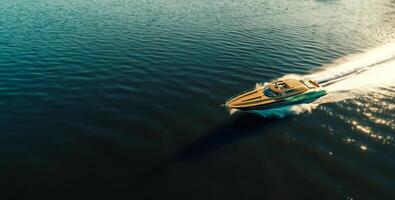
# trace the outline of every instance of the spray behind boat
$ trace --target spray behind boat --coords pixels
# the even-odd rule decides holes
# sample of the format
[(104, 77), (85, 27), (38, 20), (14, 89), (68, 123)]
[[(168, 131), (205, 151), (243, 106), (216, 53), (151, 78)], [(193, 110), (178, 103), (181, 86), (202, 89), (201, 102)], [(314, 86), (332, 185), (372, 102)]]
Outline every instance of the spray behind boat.
[[(268, 109), (253, 109), (248, 111), (259, 113), (264, 116), (276, 116), (281, 117), (291, 113), (300, 113), (313, 110), (319, 105), (325, 103), (336, 102), (352, 98), (356, 98), (371, 92), (379, 92), (379, 88), (395, 86), (395, 55), (395, 42), (391, 42), (375, 48), (358, 54), (346, 56), (336, 60), (332, 63), (323, 66), (311, 74), (306, 75), (288, 74), (277, 80), (293, 79), (300, 80), (312, 80), (324, 90), (326, 95), (319, 97), (311, 102), (302, 102), (299, 104), (290, 105)], [(270, 83), (258, 83), (252, 91), (258, 89), (262, 89)], [(230, 113), (238, 112), (241, 109), (231, 108), (228, 106)]]

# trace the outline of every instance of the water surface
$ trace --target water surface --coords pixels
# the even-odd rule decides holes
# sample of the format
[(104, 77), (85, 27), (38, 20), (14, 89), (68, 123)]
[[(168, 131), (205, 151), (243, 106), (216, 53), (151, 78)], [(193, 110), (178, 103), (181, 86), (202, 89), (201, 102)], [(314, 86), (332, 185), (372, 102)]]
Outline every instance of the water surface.
[[(383, 63), (380, 55), (389, 51), (367, 54), (374, 59), (367, 61), (349, 57), (389, 43), (395, 36), (395, 2), (391, 0), (328, 0), (324, 1), (262, 0), (115, 0), (68, 1), (50, 0), (25, 1), (19, 0), (2, 0), (0, 4), (0, 159), (1, 192), (6, 199), (16, 199), (47, 196), (56, 199), (130, 198), (141, 199), (162, 199), (173, 198), (196, 199), (393, 199), (395, 182), (394, 109), (395, 89), (390, 75), (394, 60)], [(379, 73), (368, 73), (369, 77), (386, 78), (390, 80), (378, 88), (368, 83), (369, 92), (348, 95), (351, 89), (360, 89), (361, 78), (355, 82), (358, 87), (345, 89), (348, 98), (324, 101), (309, 112), (299, 112), (280, 118), (264, 117), (252, 114), (229, 114), (221, 105), (225, 99), (258, 83), (291, 74), (314, 76), (321, 70), (326, 77), (338, 73), (324, 70), (330, 67), (341, 72), (350, 61), (354, 67), (381, 63), (385, 70)], [(350, 82), (345, 81), (332, 88), (336, 95)]]

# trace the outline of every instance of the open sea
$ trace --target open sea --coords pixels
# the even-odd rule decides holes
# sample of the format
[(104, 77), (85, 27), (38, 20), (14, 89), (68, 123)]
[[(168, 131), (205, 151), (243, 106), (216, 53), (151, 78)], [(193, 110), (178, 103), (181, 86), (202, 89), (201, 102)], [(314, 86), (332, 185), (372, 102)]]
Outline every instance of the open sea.
[[(168, 199), (202, 200), (237, 199), (342, 199), (349, 200), (372, 199), (395, 199), (395, 0), (66, 0), (0, 0), (0, 198), (5, 200), (24, 199)], [(221, 106), (227, 98), (262, 83), (282, 77), (314, 78), (322, 83), (329, 94), (315, 102), (268, 113), (256, 112), (252, 113), (232, 112)]]

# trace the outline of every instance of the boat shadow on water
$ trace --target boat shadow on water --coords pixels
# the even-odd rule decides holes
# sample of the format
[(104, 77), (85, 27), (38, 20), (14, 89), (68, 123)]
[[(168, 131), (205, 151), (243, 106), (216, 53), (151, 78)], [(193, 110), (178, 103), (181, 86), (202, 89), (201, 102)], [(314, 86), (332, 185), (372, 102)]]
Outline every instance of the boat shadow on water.
[(187, 163), (203, 159), (218, 148), (240, 141), (240, 140), (267, 133), (266, 129), (282, 122), (288, 118), (269, 117), (263, 117), (258, 114), (250, 112), (241, 112), (231, 115), (230, 119), (226, 121), (221, 125), (209, 131), (189, 144), (176, 151), (150, 170), (145, 173), (144, 178), (154, 178), (163, 174), (168, 167), (176, 163), (181, 162)]

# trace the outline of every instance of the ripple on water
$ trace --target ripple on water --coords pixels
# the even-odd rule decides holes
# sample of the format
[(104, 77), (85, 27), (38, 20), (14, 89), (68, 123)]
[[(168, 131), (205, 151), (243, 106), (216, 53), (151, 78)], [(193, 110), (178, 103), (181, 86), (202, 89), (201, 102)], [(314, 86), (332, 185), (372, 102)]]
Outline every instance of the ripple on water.
[[(328, 195), (337, 199), (353, 198), (358, 199), (392, 197), (394, 158), (394, 88), (384, 87), (356, 98), (322, 104), (310, 113), (273, 120), (251, 115), (232, 115), (228, 120), (228, 113), (220, 106), (229, 96), (252, 87), (258, 82), (263, 82), (290, 74), (308, 74), (313, 70), (336, 59), (386, 42), (395, 36), (393, 1), (293, 1), (249, 0), (243, 1), (221, 0), (119, 0), (115, 1), (99, 0), (88, 1), (76, 0), (40, 0), (36, 1), (4, 0), (0, 7), (0, 106), (1, 154), (6, 158), (0, 172), (9, 190), (22, 194), (32, 191), (45, 194), (65, 188), (65, 183), (74, 183), (71, 188), (102, 196), (102, 190), (121, 195), (120, 188), (133, 189), (135, 177), (160, 165), (167, 165), (154, 180), (148, 178), (138, 183), (138, 190), (148, 189), (152, 196), (167, 197), (177, 187), (177, 194), (186, 199), (192, 197), (205, 199), (199, 195), (209, 193), (218, 198), (245, 198), (254, 197), (287, 199), (292, 198), (306, 199)], [(97, 174), (106, 181), (104, 189), (96, 184), (102, 183)], [(21, 176), (31, 174), (29, 179)]]

